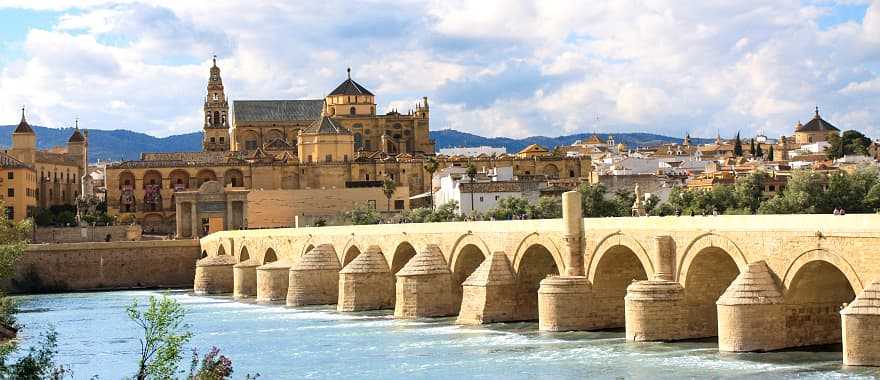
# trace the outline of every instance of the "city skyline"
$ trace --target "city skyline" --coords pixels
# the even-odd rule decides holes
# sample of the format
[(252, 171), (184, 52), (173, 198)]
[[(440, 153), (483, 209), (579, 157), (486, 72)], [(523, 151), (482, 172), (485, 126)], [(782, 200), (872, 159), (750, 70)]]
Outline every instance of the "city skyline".
[(738, 129), (748, 136), (762, 131), (769, 136), (790, 135), (794, 123), (809, 121), (817, 104), (824, 118), (843, 129), (857, 129), (875, 138), (880, 134), (880, 117), (871, 108), (880, 98), (880, 1), (830, 1), (773, 3), (745, 2), (732, 5), (600, 4), (573, 10), (552, 4), (402, 3), (358, 3), (345, 5), (348, 17), (339, 17), (343, 4), (250, 6), (240, 3), (104, 2), (34, 4), (0, 1), (1, 34), (5, 41), (0, 59), (0, 124), (17, 124), (21, 105), (27, 104), (29, 121), (37, 125), (68, 128), (78, 116), (82, 127), (97, 129), (127, 129), (158, 136), (196, 132), (202, 128), (201, 104), (212, 55), (217, 53), (230, 99), (284, 99), (321, 98), (345, 77), (345, 67), (352, 67), (352, 77), (377, 94), (378, 112), (411, 109), (423, 95), (431, 99), (433, 130), (449, 128), (489, 137), (555, 136), (596, 131), (610, 133), (642, 131), (672, 136), (732, 136)]

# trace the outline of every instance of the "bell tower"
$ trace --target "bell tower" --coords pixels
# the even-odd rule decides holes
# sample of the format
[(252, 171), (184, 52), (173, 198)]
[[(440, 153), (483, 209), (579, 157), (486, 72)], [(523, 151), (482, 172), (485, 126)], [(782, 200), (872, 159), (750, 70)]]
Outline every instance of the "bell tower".
[(228, 113), (228, 102), (225, 97), (222, 81), (220, 74), (220, 70), (216, 63), (216, 55), (213, 58), (213, 65), (210, 69), (210, 75), (207, 87), (207, 94), (204, 105), (204, 126), (203, 149), (206, 151), (228, 151), (230, 148), (230, 143)]

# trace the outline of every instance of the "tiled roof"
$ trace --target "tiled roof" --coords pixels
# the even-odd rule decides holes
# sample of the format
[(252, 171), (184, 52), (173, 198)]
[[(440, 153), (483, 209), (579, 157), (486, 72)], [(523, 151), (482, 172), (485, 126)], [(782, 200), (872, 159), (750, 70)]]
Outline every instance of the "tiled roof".
[(796, 132), (835, 132), (840, 130), (833, 125), (829, 123), (820, 117), (819, 112), (817, 107), (814, 118), (807, 123), (796, 128)]
[(48, 151), (35, 151), (35, 161), (39, 163), (49, 163), (74, 166), (79, 164), (79, 161), (75, 157), (65, 154), (46, 152)]
[(22, 117), (20, 122), (17, 127), (14, 131), (14, 133), (29, 133), (33, 134), (34, 132), (33, 130), (27, 122), (25, 116), (24, 112), (24, 108), (22, 108)]
[(141, 161), (183, 161), (206, 162), (225, 162), (226, 158), (227, 152), (217, 151), (200, 151), (196, 152), (167, 152), (141, 153)]
[(8, 169), (11, 168), (19, 168), (32, 167), (22, 162), (10, 155), (2, 152), (0, 152), (0, 167)]
[(329, 95), (374, 95), (374, 94), (350, 78), (348, 78), (333, 90)]
[(523, 192), (526, 187), (534, 187), (536, 183), (520, 181), (502, 181), (480, 182), (471, 183), (463, 179), (459, 185), (459, 190), (463, 193), (506, 193)]
[(318, 119), (309, 126), (302, 131), (304, 133), (336, 134), (351, 134), (351, 131), (339, 124), (331, 118), (326, 116), (322, 116)]
[(303, 100), (238, 100), (233, 102), (233, 118), (235, 123), (258, 122), (279, 122), (302, 121), (314, 120), (320, 116), (323, 106), (323, 100), (319, 99), (305, 99)]

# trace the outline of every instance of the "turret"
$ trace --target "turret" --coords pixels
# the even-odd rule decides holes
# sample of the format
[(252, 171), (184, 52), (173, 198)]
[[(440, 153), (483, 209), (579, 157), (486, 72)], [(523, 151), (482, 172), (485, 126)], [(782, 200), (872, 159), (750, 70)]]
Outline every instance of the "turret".
[(323, 113), (326, 116), (336, 117), (339, 116), (374, 116), (376, 107), (374, 94), (351, 78), (351, 69), (347, 68), (347, 79), (340, 84), (330, 93), (325, 98), (325, 107)]
[(36, 136), (34, 131), (26, 120), (24, 107), (22, 107), (22, 113), (21, 120), (17, 127), (13, 133), (11, 154), (17, 159), (28, 164), (32, 164), (35, 162), (36, 142)]

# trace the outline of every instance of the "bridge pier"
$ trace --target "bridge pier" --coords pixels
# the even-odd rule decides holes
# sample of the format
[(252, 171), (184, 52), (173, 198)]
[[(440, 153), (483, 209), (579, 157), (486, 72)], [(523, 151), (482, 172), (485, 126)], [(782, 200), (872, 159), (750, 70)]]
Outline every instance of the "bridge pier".
[(454, 315), (456, 307), (453, 302), (452, 274), (447, 266), (439, 247), (432, 245), (416, 255), (397, 273), (395, 309), (394, 318), (410, 319), (426, 317), (440, 317)]
[(841, 312), (843, 356), (843, 365), (864, 366), (880, 366), (880, 281), (875, 281), (865, 288), (862, 293)]
[(332, 246), (328, 244), (321, 244), (303, 255), (289, 270), (289, 283), (286, 302), (286, 306), (300, 306), (334, 304), (338, 301), (339, 287), (339, 276), (340, 264)]
[(538, 294), (539, 302), (539, 331), (565, 331), (588, 330), (596, 327), (595, 321), (590, 314), (593, 306), (592, 301), (592, 288), (586, 276), (552, 276), (541, 281)]
[(220, 256), (207, 257), (200, 260), (196, 263), (196, 267), (194, 279), (194, 293), (198, 295), (215, 294), (223, 294), (232, 292), (233, 288), (233, 265), (237, 264), (234, 257), (226, 255), (218, 255)]
[(337, 305), (337, 310), (342, 312), (349, 311), (357, 311), (389, 309), (394, 307), (395, 283), (394, 277), (379, 247), (371, 245), (367, 250), (359, 255), (339, 272), (339, 293)]
[(749, 263), (747, 270), (739, 274), (717, 302), (719, 350), (732, 352), (755, 351), (768, 351), (780, 349), (786, 346), (785, 336), (786, 326), (784, 305), (782, 292), (765, 261)]
[(506, 254), (500, 251), (495, 251), (487, 258), (462, 285), (463, 292), (461, 308), (456, 323), (471, 325), (490, 323), (512, 321), (517, 319), (517, 283), (509, 261)]
[(289, 271), (291, 264), (284, 259), (282, 259), (257, 267), (256, 271), (257, 279), (257, 294), (256, 301), (260, 303), (280, 303), (285, 301), (288, 293), (288, 285)]
[(675, 269), (675, 247), (674, 240), (669, 236), (662, 235), (654, 237), (655, 248), (654, 258), (657, 268), (652, 280), (638, 281), (628, 285), (624, 302), (626, 338), (630, 341), (664, 341), (686, 339), (687, 310), (685, 306), (684, 289), (680, 283), (673, 281)]
[(257, 278), (256, 269), (259, 265), (259, 262), (254, 258), (235, 264), (233, 267), (233, 295), (234, 299), (243, 299), (253, 297), (255, 297), (257, 293)]

